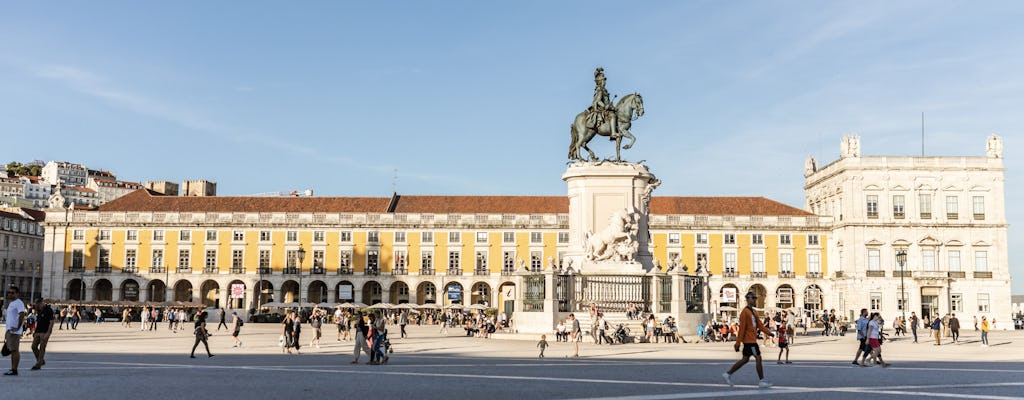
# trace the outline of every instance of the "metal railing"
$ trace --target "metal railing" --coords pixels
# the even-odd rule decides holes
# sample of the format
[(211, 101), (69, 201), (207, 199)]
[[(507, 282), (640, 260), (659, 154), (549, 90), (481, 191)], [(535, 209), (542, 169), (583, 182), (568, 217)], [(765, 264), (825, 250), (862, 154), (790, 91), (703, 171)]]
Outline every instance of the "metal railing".
[(652, 276), (605, 275), (572, 275), (572, 284), (569, 288), (573, 301), (574, 308), (578, 311), (582, 311), (588, 308), (593, 303), (600, 309), (609, 312), (625, 312), (630, 304), (639, 304), (643, 310), (651, 310), (652, 302)]
[(866, 271), (866, 277), (885, 277), (885, 271), (879, 270), (870, 270)]
[(120, 271), (123, 273), (136, 273), (138, 272), (137, 267), (125, 267)]
[(351, 267), (338, 267), (337, 270), (337, 274), (340, 275), (353, 275), (354, 271)]
[(231, 267), (230, 272), (230, 273), (235, 274), (244, 274), (245, 272), (245, 268), (243, 267)]
[(544, 307), (543, 303), (545, 296), (545, 276), (538, 274), (525, 277), (525, 288), (523, 298), (524, 312), (534, 312), (543, 311)]
[(298, 275), (300, 270), (296, 267), (287, 267), (283, 269), (282, 273), (286, 275)]
[(475, 268), (474, 274), (478, 276), (485, 276), (490, 275), (490, 272), (485, 268), (477, 268), (476, 270)]
[(419, 275), (430, 276), (435, 275), (435, 272), (433, 268), (421, 268)]
[(778, 275), (779, 278), (794, 278), (795, 276), (793, 272), (789, 271), (783, 271), (785, 272), (780, 272)]
[(392, 268), (391, 274), (394, 275), (408, 275), (408, 269), (405, 267), (398, 267), (393, 269)]
[(820, 278), (822, 277), (822, 273), (820, 272), (807, 272), (806, 275), (807, 278)]
[(313, 267), (310, 273), (316, 275), (321, 275), (325, 274), (325, 268), (323, 267)]
[(369, 268), (369, 267), (364, 271), (364, 275), (376, 276), (380, 275), (380, 271), (378, 266), (378, 268)]
[(756, 272), (752, 272), (751, 275), (752, 278), (766, 278), (767, 276), (766, 272), (760, 271)]

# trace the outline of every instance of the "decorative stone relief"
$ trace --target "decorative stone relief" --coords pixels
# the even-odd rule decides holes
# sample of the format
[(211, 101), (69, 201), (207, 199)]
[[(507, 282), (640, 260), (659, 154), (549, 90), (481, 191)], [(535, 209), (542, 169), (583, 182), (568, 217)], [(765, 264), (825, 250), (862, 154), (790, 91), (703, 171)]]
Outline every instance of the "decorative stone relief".
[(860, 137), (856, 135), (850, 134), (852, 135), (844, 135), (841, 141), (841, 158), (856, 157), (861, 157), (860, 141)]
[(637, 239), (639, 214), (623, 210), (612, 214), (606, 227), (597, 233), (587, 232), (585, 239), (585, 255), (588, 260), (595, 261), (634, 261), (639, 248), (639, 243)]
[(1001, 137), (994, 134), (987, 139), (986, 148), (986, 153), (989, 158), (1003, 158), (1003, 143)]

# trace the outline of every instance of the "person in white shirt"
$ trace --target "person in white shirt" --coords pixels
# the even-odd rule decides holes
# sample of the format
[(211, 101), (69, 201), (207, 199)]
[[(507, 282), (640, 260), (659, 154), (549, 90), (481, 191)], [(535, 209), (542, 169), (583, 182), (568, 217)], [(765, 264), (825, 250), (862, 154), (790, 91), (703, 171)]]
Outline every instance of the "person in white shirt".
[(18, 375), (18, 367), (20, 360), (19, 344), (23, 332), (22, 328), (28, 313), (23, 301), (19, 298), (21, 293), (19, 288), (15, 286), (9, 286), (5, 292), (8, 305), (6, 312), (6, 323), (5, 346), (10, 353), (11, 363), (11, 369), (3, 375), (10, 376), (14, 376)]

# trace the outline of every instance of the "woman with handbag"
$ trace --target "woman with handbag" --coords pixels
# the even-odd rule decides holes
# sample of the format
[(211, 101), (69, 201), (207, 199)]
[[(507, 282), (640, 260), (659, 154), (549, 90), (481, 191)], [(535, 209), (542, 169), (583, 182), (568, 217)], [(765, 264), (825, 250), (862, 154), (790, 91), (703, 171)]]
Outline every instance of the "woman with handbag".
[(198, 315), (194, 324), (194, 330), (195, 340), (190, 357), (191, 358), (195, 358), (194, 352), (201, 341), (204, 345), (209, 358), (215, 356), (209, 351), (208, 339), (209, 335), (206, 326), (206, 319), (207, 313), (204, 311)]

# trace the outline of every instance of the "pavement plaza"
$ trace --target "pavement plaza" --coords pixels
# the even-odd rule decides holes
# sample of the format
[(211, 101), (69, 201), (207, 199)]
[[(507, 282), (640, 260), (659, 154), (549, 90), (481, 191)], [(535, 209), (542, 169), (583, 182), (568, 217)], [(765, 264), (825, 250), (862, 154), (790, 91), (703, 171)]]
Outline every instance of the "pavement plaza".
[[(775, 365), (776, 348), (764, 348), (766, 376), (777, 386), (759, 390), (752, 362), (734, 375), (735, 388), (723, 383), (720, 376), (738, 357), (730, 343), (597, 345), (581, 344), (581, 358), (566, 358), (572, 354), (571, 344), (554, 342), (551, 334), (545, 359), (537, 359), (536, 337), (505, 340), (461, 337), (461, 329), (453, 328), (449, 336), (440, 335), (436, 326), (409, 326), (410, 339), (392, 338), (394, 349), (389, 365), (352, 365), (352, 342), (336, 342), (332, 324), (327, 327), (321, 349), (306, 347), (313, 329), (303, 331), (303, 355), (284, 355), (277, 345), (280, 328), (275, 324), (247, 324), (243, 329), (244, 348), (232, 350), (230, 336), (222, 329), (209, 339), (215, 357), (207, 358), (200, 347), (195, 360), (187, 357), (194, 339), (190, 331), (171, 333), (163, 323), (154, 333), (125, 328), (118, 323), (82, 324), (77, 331), (58, 330), (51, 339), (45, 368), (40, 371), (29, 371), (33, 361), (27, 341), (23, 342), (21, 376), (0, 378), (0, 392), (7, 398), (49, 398), (114, 399), (188, 394), (197, 398), (285, 398), (331, 396), (367, 396), (369, 391), (374, 398), (598, 399), (779, 398), (929, 398), (995, 399), (1024, 398), (1024, 366), (1021, 362), (1022, 332), (991, 332), (989, 348), (981, 348), (978, 333), (965, 330), (960, 344), (932, 345), (923, 329), (918, 345), (903, 337), (887, 343), (883, 351), (892, 368), (860, 368), (850, 365), (855, 347), (854, 337), (797, 336), (791, 351), (792, 365)], [(10, 360), (1, 359), (5, 370)]]

